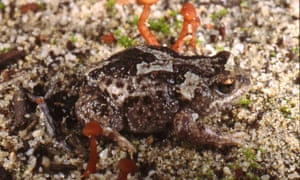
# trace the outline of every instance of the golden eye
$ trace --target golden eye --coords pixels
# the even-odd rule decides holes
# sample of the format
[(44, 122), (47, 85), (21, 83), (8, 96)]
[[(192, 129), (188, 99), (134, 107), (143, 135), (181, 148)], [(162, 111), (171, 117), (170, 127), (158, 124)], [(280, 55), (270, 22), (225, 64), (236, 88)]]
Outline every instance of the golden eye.
[(232, 85), (234, 83), (234, 79), (232, 78), (227, 78), (229, 79), (225, 79), (222, 83), (225, 85)]
[(235, 87), (235, 79), (233, 78), (229, 78), (225, 79), (221, 80), (223, 81), (217, 82), (216, 87), (216, 91), (221, 94), (227, 94), (233, 91)]

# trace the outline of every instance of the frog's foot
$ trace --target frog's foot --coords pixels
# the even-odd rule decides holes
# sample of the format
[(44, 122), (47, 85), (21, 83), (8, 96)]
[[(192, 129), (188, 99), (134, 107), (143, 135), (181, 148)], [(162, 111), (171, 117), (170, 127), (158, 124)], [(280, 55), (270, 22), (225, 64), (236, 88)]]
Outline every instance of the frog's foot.
[(174, 124), (175, 134), (176, 132), (177, 137), (181, 138), (198, 145), (202, 145), (206, 144), (208, 145), (212, 145), (218, 148), (221, 148), (225, 146), (239, 146), (243, 144), (243, 140), (245, 137), (246, 133), (238, 132), (239, 133), (229, 134), (222, 134), (204, 125), (200, 122), (197, 122), (198, 114), (193, 111), (189, 109), (185, 109), (187, 110), (183, 110), (176, 114), (176, 115), (173, 122)]
[(129, 152), (131, 157), (132, 157), (133, 153), (137, 152), (136, 151), (135, 147), (124, 137), (116, 131), (115, 131), (112, 129), (108, 127), (102, 127), (103, 129), (103, 135), (117, 142), (119, 146), (120, 146), (125, 150)]

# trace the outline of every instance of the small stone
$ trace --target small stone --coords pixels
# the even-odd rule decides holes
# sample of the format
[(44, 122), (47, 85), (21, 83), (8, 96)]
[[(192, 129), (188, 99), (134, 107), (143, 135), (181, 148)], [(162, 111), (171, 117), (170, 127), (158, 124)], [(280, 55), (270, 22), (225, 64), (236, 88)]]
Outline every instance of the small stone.
[(262, 177), (261, 175), (261, 180), (269, 180), (270, 178), (270, 176), (268, 175), (263, 175)]
[(49, 168), (49, 167), (51, 163), (50, 164), (50, 159), (48, 157), (44, 156), (43, 155), (42, 160), (41, 164), (42, 164), (44, 168)]
[(34, 138), (43, 136), (44, 134), (44, 130), (40, 129), (39, 130), (35, 130), (32, 134), (32, 135)]
[(296, 172), (294, 172), (288, 175), (288, 179), (296, 179), (300, 178), (300, 175)]
[(226, 166), (223, 168), (223, 171), (224, 175), (231, 175), (232, 174), (230, 169)]

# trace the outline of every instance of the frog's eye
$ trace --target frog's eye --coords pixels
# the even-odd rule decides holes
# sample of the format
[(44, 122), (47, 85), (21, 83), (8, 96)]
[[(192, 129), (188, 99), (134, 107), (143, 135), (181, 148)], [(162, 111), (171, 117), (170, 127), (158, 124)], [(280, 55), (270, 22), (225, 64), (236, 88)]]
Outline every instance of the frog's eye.
[(236, 82), (234, 78), (225, 78), (227, 79), (222, 79), (222, 80), (217, 82), (216, 85), (216, 92), (219, 94), (228, 94), (232, 92), (235, 88), (236, 86)]

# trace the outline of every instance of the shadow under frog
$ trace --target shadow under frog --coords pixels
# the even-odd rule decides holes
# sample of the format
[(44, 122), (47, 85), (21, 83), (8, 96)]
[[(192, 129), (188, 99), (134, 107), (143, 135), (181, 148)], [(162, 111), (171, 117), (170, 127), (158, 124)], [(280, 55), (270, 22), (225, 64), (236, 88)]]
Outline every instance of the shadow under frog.
[(124, 50), (99, 63), (96, 67), (87, 72), (85, 83), (81, 88), (79, 98), (75, 106), (76, 116), (83, 124), (93, 120), (99, 121), (104, 130), (104, 135), (110, 137), (131, 153), (135, 150), (128, 140), (117, 132), (126, 131), (133, 133), (143, 134), (158, 133), (173, 128), (177, 137), (197, 145), (212, 145), (220, 148), (226, 146), (239, 145), (242, 141), (244, 133), (239, 132), (232, 134), (223, 134), (208, 126), (200, 120), (223, 110), (230, 105), (238, 98), (247, 91), (250, 84), (249, 78), (242, 75), (237, 75), (225, 70), (225, 65), (231, 53), (224, 51), (220, 52), (214, 56), (183, 56), (165, 47), (146, 46), (142, 46)]

